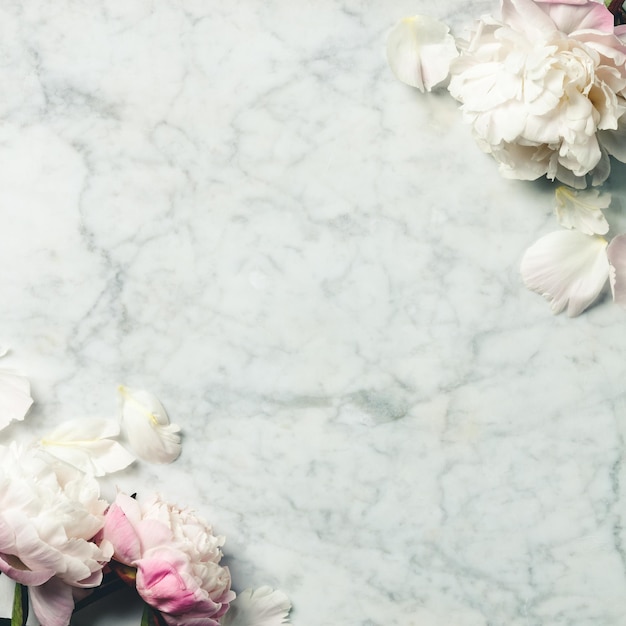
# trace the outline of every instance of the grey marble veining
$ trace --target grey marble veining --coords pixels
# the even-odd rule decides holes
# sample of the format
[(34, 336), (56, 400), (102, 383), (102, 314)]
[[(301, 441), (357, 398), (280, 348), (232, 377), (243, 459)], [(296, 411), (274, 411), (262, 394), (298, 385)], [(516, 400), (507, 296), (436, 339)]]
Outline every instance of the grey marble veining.
[[(524, 289), (518, 271), (521, 254), (537, 237), (555, 228), (550, 185), (502, 180), (494, 163), (478, 150), (454, 103), (445, 93), (422, 95), (396, 82), (384, 61), (385, 34), (400, 17), (420, 12), (447, 19), (457, 31), (496, 2), (279, 0), (99, 2), (27, 0), (0, 4), (0, 288), (0, 344), (12, 346), (6, 363), (30, 376), (37, 405), (26, 420), (35, 433), (69, 417), (115, 415), (117, 383), (150, 389), (185, 431), (184, 454), (172, 467), (140, 466), (112, 479), (110, 489), (153, 490), (199, 510), (227, 539), (225, 550), (236, 589), (267, 584), (283, 589), (294, 602), (293, 625), (416, 626), (620, 626), (626, 621), (625, 313), (605, 300), (579, 318), (552, 317), (544, 300)], [(626, 196), (618, 165), (609, 183), (620, 204)]]

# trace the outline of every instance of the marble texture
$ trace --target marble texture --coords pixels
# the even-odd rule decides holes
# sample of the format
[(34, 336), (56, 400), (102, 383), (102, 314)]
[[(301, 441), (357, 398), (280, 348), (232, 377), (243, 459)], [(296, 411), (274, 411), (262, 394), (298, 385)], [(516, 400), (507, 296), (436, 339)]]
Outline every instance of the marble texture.
[[(495, 6), (491, 1), (256, 0), (6, 1), (0, 3), (0, 254), (0, 343), (13, 349), (3, 363), (29, 375), (37, 404), (25, 423), (5, 430), (4, 438), (39, 433), (68, 417), (116, 415), (116, 384), (143, 387), (158, 395), (185, 433), (183, 456), (173, 466), (140, 466), (112, 478), (108, 488), (160, 493), (202, 513), (227, 540), (225, 551), (236, 589), (268, 584), (288, 593), (294, 626), (622, 626), (626, 621), (625, 312), (606, 299), (577, 319), (551, 315), (545, 301), (523, 288), (518, 271), (521, 254), (538, 236), (555, 229), (550, 185), (502, 180), (494, 163), (478, 150), (454, 103), (445, 93), (422, 95), (396, 82), (384, 59), (386, 33), (401, 16), (422, 12), (448, 21), (458, 35), (468, 21)], [(617, 200), (609, 218), (618, 225), (626, 193), (626, 168), (616, 165), (609, 184)], [(111, 616), (77, 620), (77, 626), (111, 624)], [(115, 617), (115, 624), (137, 623), (136, 618)]]

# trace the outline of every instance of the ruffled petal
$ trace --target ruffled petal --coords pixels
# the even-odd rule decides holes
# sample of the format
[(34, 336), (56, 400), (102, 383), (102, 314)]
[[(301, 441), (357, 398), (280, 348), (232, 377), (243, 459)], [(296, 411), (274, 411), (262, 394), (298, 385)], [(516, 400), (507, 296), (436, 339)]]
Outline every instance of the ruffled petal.
[(443, 23), (426, 16), (418, 15), (402, 19), (390, 32), (387, 43), (387, 59), (393, 72), (399, 80), (423, 91), (429, 91), (448, 77), (451, 62), (459, 55), (454, 39), (449, 33), (449, 28)]
[(232, 602), (228, 611), (221, 619), (220, 626), (278, 626), (289, 623), (288, 615), (291, 609), (290, 601), (282, 591), (273, 590), (266, 585), (255, 590), (248, 589), (238, 594), (236, 599)]
[(555, 191), (556, 207), (556, 212), (559, 223), (564, 227), (570, 229), (575, 229), (587, 235), (600, 234), (607, 234), (609, 226), (601, 210), (608, 208), (611, 202), (611, 194), (607, 192), (601, 194), (597, 189), (576, 190), (560, 185)]
[(144, 390), (134, 390), (120, 385), (118, 389), (121, 400), (121, 416), (122, 426), (129, 443), (137, 455), (144, 460), (155, 463), (169, 463), (173, 461), (180, 455), (181, 449), (180, 426), (171, 423), (163, 406), (155, 396)]
[(521, 273), (525, 284), (528, 288), (541, 294), (550, 302), (553, 313), (558, 314), (566, 308), (569, 316), (577, 316), (589, 306), (599, 295), (609, 276), (609, 266), (606, 250), (607, 242), (603, 237), (585, 235), (575, 230), (562, 230), (545, 235), (526, 251), (521, 264)]

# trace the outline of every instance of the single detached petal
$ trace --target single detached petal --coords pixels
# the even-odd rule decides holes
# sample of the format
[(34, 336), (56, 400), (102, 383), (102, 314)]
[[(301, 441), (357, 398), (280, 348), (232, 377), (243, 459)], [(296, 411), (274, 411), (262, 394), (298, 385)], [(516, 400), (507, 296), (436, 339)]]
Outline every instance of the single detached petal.
[(542, 237), (526, 251), (521, 264), (521, 274), (525, 284), (528, 288), (541, 294), (550, 302), (553, 313), (558, 314), (567, 307), (567, 312), (570, 317), (578, 315), (583, 311), (596, 299), (606, 282), (609, 275), (609, 265), (606, 252), (607, 241), (602, 237), (585, 235), (575, 230), (561, 230)]
[(155, 396), (144, 390), (134, 390), (120, 385), (118, 389), (121, 400), (121, 413), (122, 427), (131, 446), (138, 456), (147, 461), (155, 463), (170, 463), (178, 457), (181, 451), (180, 427), (175, 424), (171, 424), (164, 408)]
[(607, 234), (609, 226), (601, 210), (609, 207), (611, 200), (611, 193), (600, 193), (597, 189), (577, 190), (563, 186), (559, 186), (555, 191), (556, 205), (556, 212), (559, 223), (564, 227), (570, 229), (575, 229), (587, 235), (600, 234)]
[(0, 430), (7, 426), (13, 420), (22, 421), (33, 402), (30, 392), (30, 384), (26, 378), (3, 368), (0, 372)]
[(68, 421), (62, 424), (50, 434), (41, 439), (40, 446), (51, 455), (75, 467), (85, 473), (90, 473), (96, 476), (101, 476), (124, 469), (134, 461), (135, 457), (121, 445), (113, 439), (119, 435), (119, 424), (112, 420), (96, 419), (77, 419)]
[(622, 234), (613, 238), (607, 249), (607, 255), (611, 267), (610, 272), (610, 282), (614, 301), (626, 309), (626, 235)]
[(387, 59), (393, 72), (399, 80), (418, 89), (430, 91), (435, 86), (446, 79), (450, 71), (451, 63), (459, 54), (449, 28), (443, 23), (426, 16), (418, 15), (402, 19), (390, 32), (387, 43)]
[(232, 602), (228, 611), (221, 619), (220, 626), (279, 626), (283, 624), (289, 624), (288, 615), (291, 609), (291, 605), (286, 595), (281, 591), (265, 586), (254, 590), (248, 589), (237, 595), (236, 599)]

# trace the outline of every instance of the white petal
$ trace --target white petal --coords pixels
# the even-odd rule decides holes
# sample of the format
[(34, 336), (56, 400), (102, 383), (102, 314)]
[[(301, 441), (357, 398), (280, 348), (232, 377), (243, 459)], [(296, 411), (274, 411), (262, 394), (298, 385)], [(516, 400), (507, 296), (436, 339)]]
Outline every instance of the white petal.
[(626, 235), (622, 234), (613, 238), (607, 249), (607, 254), (609, 262), (611, 266), (610, 279), (611, 287), (614, 301), (626, 309)]
[(86, 473), (101, 476), (124, 469), (134, 461), (135, 457), (115, 440), (111, 439), (119, 435), (119, 426), (114, 420), (96, 419), (78, 419), (68, 421), (62, 424), (55, 430), (40, 441), (41, 448), (56, 458), (69, 464)]
[(13, 420), (23, 420), (33, 402), (30, 392), (30, 384), (26, 378), (7, 370), (0, 370), (0, 429), (4, 428)]
[(553, 313), (559, 313), (567, 307), (567, 314), (573, 317), (585, 310), (597, 297), (605, 284), (609, 274), (609, 265), (606, 252), (607, 241), (602, 237), (585, 235), (575, 230), (562, 230), (545, 235), (526, 251), (521, 264), (521, 272), (524, 282), (528, 288), (541, 294), (550, 302)]
[(587, 235), (600, 234), (607, 234), (609, 226), (601, 210), (608, 208), (611, 202), (611, 193), (600, 193), (597, 189), (576, 190), (561, 185), (555, 191), (557, 217), (560, 224), (566, 228), (575, 229)]
[(228, 611), (221, 620), (221, 626), (279, 626), (283, 624), (289, 624), (288, 617), (291, 605), (287, 597), (283, 592), (265, 586), (254, 590), (248, 589), (237, 595), (236, 599), (232, 602)]
[(430, 91), (433, 87), (442, 82), (448, 77), (452, 60), (456, 58), (458, 54), (454, 39), (449, 33), (449, 28), (443, 23), (426, 16), (417, 15), (402, 19), (390, 32), (387, 43), (387, 59), (392, 70), (399, 80), (418, 89)]
[(163, 406), (155, 396), (144, 390), (134, 390), (120, 385), (118, 389), (120, 394), (122, 427), (131, 446), (138, 456), (147, 461), (155, 463), (170, 463), (178, 457), (181, 451), (179, 428), (176, 424), (171, 424)]

